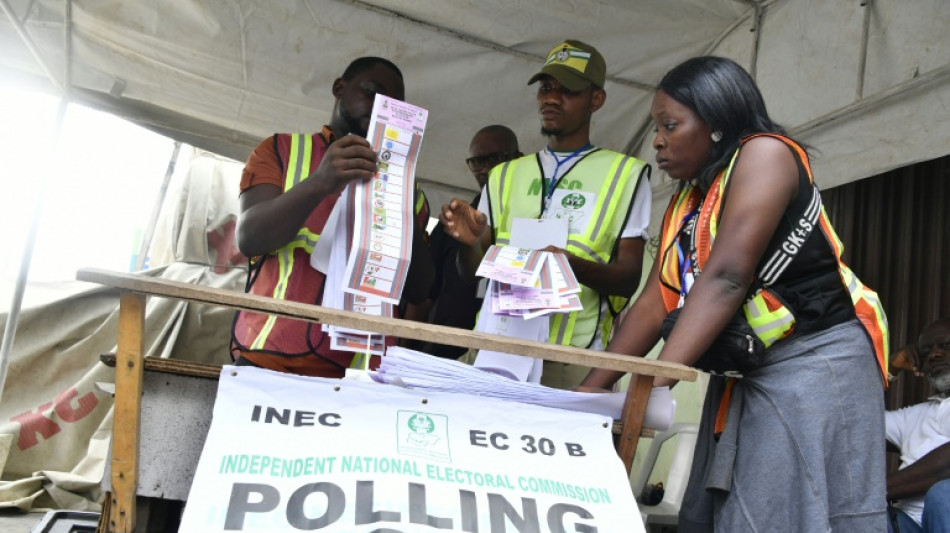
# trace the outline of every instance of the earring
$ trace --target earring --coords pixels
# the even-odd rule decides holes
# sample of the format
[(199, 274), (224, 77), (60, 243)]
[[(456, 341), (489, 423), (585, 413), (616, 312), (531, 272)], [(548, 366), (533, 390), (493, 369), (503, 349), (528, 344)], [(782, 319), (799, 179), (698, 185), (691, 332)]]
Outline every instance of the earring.
[(711, 138), (714, 143), (718, 143), (722, 138), (723, 135), (721, 131), (716, 131), (711, 133)]

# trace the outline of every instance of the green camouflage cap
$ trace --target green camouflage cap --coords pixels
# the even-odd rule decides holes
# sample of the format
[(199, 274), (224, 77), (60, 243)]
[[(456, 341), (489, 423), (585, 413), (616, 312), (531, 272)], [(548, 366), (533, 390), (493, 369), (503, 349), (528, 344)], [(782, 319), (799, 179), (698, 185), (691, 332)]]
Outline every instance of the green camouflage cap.
[(528, 85), (532, 84), (539, 80), (541, 76), (548, 75), (554, 78), (562, 85), (571, 91), (580, 91), (591, 85), (603, 88), (606, 74), (606, 64), (603, 57), (596, 48), (580, 41), (572, 40), (567, 40), (551, 49), (541, 70), (529, 80)]

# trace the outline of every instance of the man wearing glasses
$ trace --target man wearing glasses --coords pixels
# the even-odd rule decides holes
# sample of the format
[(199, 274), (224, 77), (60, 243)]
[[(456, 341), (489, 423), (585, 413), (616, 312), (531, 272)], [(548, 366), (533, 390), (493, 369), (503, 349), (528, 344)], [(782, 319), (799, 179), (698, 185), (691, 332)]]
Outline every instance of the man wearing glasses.
[[(443, 224), (439, 223), (433, 228), (429, 247), (435, 271), (435, 275), (428, 300), (416, 312), (428, 317), (430, 323), (472, 330), (482, 301), (478, 280), (464, 280), (460, 277), (455, 263), (458, 252), (458, 241), (445, 233)], [(500, 125), (490, 125), (479, 130), (471, 140), (469, 150), (470, 157), (465, 160), (481, 191), (486, 184), (489, 172), (494, 166), (523, 155), (519, 150), (517, 137), (510, 128)], [(413, 345), (421, 351), (440, 357), (457, 359), (466, 353), (467, 348), (428, 342)], [(470, 202), (473, 206), (478, 204), (481, 192)]]
[[(550, 245), (544, 250), (564, 254), (582, 287), (582, 311), (552, 314), (544, 332), (531, 331), (531, 335), (547, 338), (549, 343), (601, 350), (609, 338), (613, 321), (639, 286), (644, 248), (650, 215), (649, 165), (633, 157), (597, 147), (590, 143), (591, 116), (605, 104), (606, 62), (593, 45), (569, 39), (551, 49), (539, 71), (527, 83), (537, 83), (537, 108), (542, 134), (548, 139), (545, 150), (494, 167), (477, 209), (456, 198), (442, 208), (440, 219), (447, 233), (460, 242), (458, 264), (463, 278), (473, 275), (491, 242), (501, 245), (523, 242), (515, 230), (516, 219), (535, 219), (551, 242), (567, 242), (565, 247)], [(557, 388), (571, 388), (579, 384), (588, 371), (585, 367), (545, 361), (540, 382)], [(478, 324), (488, 316), (482, 308)]]

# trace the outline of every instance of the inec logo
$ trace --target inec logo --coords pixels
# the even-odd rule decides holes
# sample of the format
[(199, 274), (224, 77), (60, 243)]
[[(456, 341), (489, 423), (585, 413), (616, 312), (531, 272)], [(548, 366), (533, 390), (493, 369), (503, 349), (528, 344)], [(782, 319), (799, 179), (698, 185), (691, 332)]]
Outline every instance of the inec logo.
[(583, 207), (587, 201), (584, 195), (576, 193), (572, 193), (564, 196), (561, 202), (562, 206), (567, 209), (579, 209)]
[(427, 434), (431, 434), (435, 430), (435, 425), (432, 419), (427, 415), (423, 413), (416, 413), (410, 417), (407, 425), (416, 435), (423, 436)]
[(448, 462), (451, 458), (448, 435), (448, 417), (444, 415), (414, 411), (407, 411), (399, 410), (397, 414), (397, 446), (399, 454), (416, 456)]

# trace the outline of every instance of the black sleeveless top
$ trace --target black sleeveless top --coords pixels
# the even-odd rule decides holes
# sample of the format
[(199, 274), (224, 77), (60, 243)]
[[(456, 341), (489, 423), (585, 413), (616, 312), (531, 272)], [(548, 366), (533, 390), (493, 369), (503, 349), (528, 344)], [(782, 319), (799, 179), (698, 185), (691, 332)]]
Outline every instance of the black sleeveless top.
[[(771, 288), (787, 305), (796, 318), (796, 333), (804, 333), (818, 331), (855, 318), (854, 308), (838, 271), (838, 260), (831, 245), (819, 228), (815, 228), (802, 245), (799, 251), (787, 268)], [(783, 215), (764, 256), (763, 261), (771, 256), (771, 251), (782, 245), (785, 238), (799, 222), (812, 199), (812, 187), (806, 171), (795, 152), (789, 147), (795, 157), (799, 172), (798, 193)]]

